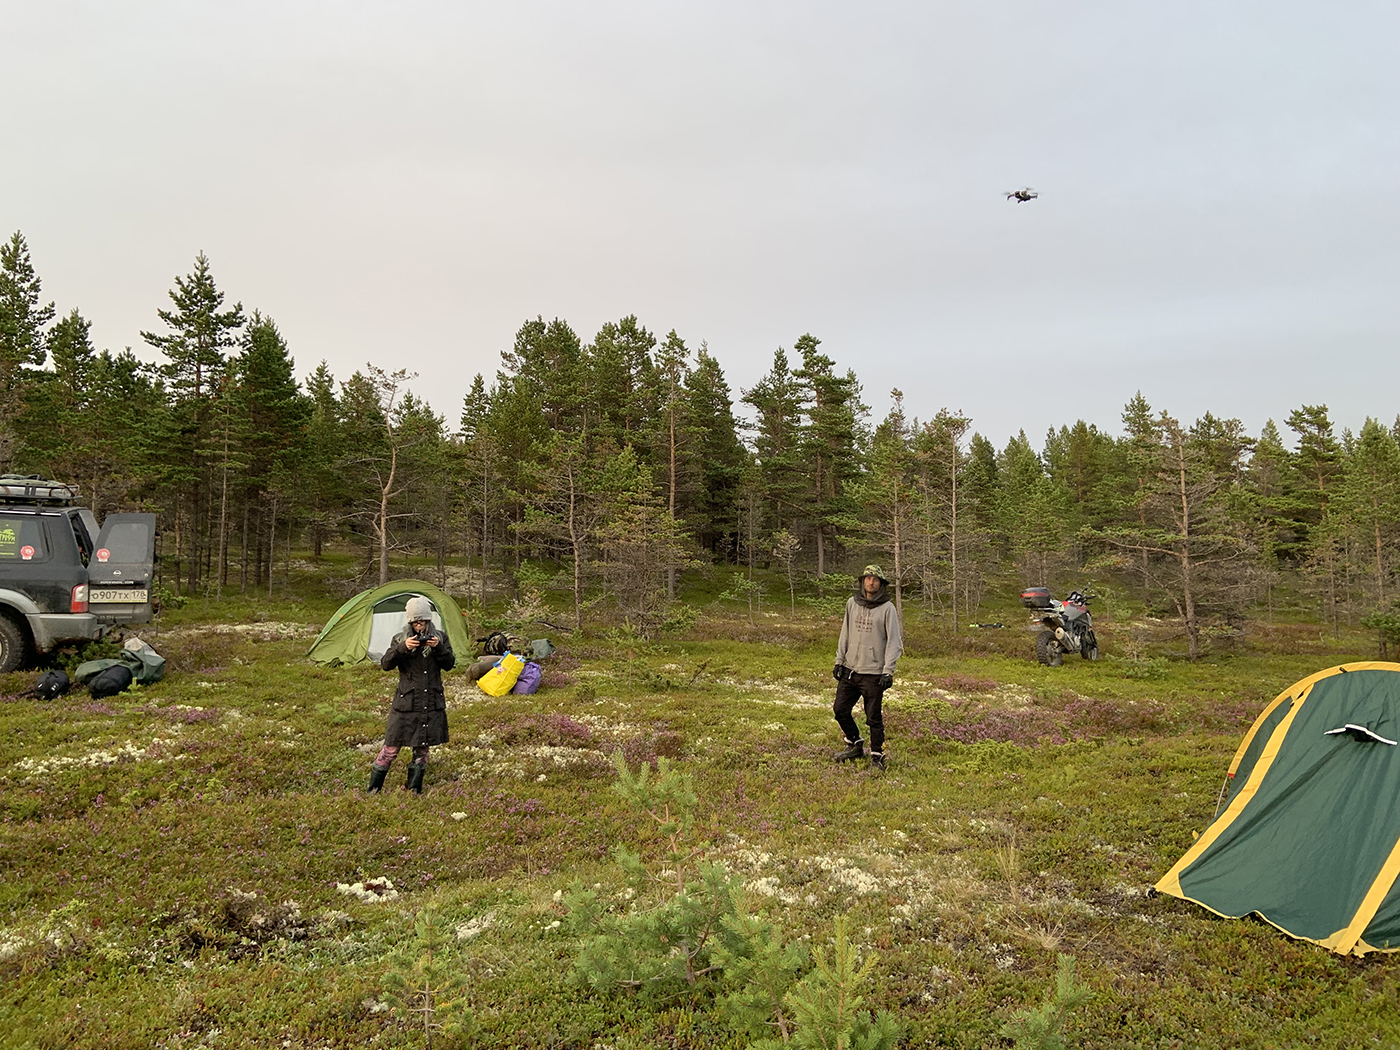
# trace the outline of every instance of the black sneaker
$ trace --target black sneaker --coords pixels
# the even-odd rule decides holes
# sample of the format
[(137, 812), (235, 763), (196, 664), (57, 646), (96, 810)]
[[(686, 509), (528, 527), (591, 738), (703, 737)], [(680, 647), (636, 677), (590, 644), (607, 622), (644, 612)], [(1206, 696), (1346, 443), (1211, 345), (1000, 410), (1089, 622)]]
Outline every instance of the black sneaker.
[(847, 748), (837, 753), (834, 757), (836, 762), (842, 762), (856, 760), (863, 758), (865, 753), (862, 739), (849, 744)]
[(882, 771), (886, 769), (886, 760), (883, 753), (872, 751), (870, 755), (871, 770), (880, 770)]

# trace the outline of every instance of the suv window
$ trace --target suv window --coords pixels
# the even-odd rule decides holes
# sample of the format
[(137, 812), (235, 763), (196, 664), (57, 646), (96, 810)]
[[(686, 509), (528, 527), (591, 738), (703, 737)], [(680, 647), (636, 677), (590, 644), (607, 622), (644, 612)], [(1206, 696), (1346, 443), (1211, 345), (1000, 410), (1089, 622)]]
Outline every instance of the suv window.
[(81, 561), (84, 566), (88, 565), (92, 554), (91, 544), (86, 530), (82, 522), (75, 516), (68, 516), (72, 528), (79, 552)]
[(35, 516), (0, 513), (0, 566), (27, 561), (43, 561), (48, 559), (48, 550), (43, 537), (40, 520)]
[(137, 522), (124, 522), (112, 525), (106, 534), (104, 541), (111, 562), (116, 565), (139, 563), (147, 558), (149, 544), (150, 530), (145, 523)]

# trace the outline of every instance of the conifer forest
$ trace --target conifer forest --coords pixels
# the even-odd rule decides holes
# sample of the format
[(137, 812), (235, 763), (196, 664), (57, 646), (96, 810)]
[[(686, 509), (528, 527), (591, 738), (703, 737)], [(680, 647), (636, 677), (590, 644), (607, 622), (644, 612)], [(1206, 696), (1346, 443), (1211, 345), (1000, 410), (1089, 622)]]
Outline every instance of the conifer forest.
[(859, 376), (814, 334), (798, 334), (750, 389), (734, 389), (708, 347), (629, 315), (584, 334), (562, 319), (526, 318), (492, 376), (478, 376), (454, 419), (409, 391), (412, 374), (385, 361), (336, 377), (323, 362), (302, 382), (275, 318), (231, 300), (202, 252), (166, 296), (153, 289), (150, 329), (140, 333), (156, 360), (94, 346), (81, 307), (48, 303), (23, 235), (14, 232), (0, 254), (0, 469), (76, 482), (95, 511), (146, 509), (160, 514), (160, 587), (171, 595), (267, 592), (296, 550), (318, 555), (328, 543), (363, 555), (355, 587), (389, 579), (396, 557), (433, 558), (439, 575), (464, 566), (478, 598), (532, 582), (567, 595), (575, 625), (604, 610), (648, 634), (669, 620), (686, 575), (703, 571), (749, 601), (788, 603), (848, 590), (850, 570), (874, 558), (887, 567), (902, 605), (916, 604), (954, 630), (976, 620), (990, 589), (1035, 582), (1116, 593), (1179, 625), (1193, 657), (1213, 627), (1285, 610), (1340, 626), (1396, 622), (1400, 536), (1400, 420), (1383, 401), (1358, 427), (1340, 426), (1323, 404), (1286, 405), (1254, 435), (1224, 405), (1192, 421), (1139, 392), (1114, 420), (1068, 420), (1045, 435), (1018, 434), (1000, 447), (976, 430), (976, 421), (947, 406), (907, 404), (897, 389), (885, 418), (872, 418)]

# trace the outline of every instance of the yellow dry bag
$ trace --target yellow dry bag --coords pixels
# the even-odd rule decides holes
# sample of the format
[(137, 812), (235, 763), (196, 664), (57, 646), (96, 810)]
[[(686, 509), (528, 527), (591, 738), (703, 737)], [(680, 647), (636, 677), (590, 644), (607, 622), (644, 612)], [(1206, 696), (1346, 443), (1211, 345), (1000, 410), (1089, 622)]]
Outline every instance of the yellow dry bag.
[(477, 681), (479, 688), (488, 695), (499, 697), (509, 693), (518, 679), (525, 665), (525, 661), (520, 657), (506, 651), (493, 667)]

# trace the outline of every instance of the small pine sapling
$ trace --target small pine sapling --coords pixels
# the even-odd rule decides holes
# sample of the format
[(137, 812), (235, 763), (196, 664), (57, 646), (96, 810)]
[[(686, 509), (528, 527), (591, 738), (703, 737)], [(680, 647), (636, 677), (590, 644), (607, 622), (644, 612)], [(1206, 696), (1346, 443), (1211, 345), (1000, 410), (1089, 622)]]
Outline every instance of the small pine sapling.
[(1058, 958), (1059, 962), (1055, 986), (1047, 988), (1043, 1003), (1037, 1007), (1019, 1011), (998, 1031), (1003, 1037), (1014, 1039), (1016, 1050), (1065, 1050), (1064, 1027), (1071, 1013), (1094, 995), (1088, 987), (1077, 982), (1074, 968), (1075, 962), (1073, 956), (1062, 954)]
[(628, 879), (636, 903), (624, 910), (610, 910), (595, 892), (576, 880), (563, 899), (571, 932), (585, 938), (575, 962), (575, 976), (581, 983), (600, 991), (631, 987), (651, 999), (664, 999), (709, 985), (719, 966), (712, 955), (718, 945), (738, 950), (737, 934), (725, 921), (734, 916), (738, 887), (722, 865), (702, 861), (703, 848), (691, 842), (698, 799), (691, 779), (662, 756), (654, 772), (646, 764), (633, 774), (620, 754), (613, 756), (619, 779), (613, 790), (651, 819), (651, 861), (619, 844), (613, 855)]
[(845, 916), (837, 920), (833, 953), (829, 960), (821, 949), (815, 953), (815, 968), (788, 993), (785, 1000), (795, 1024), (791, 1039), (765, 1040), (755, 1044), (753, 1050), (773, 1050), (787, 1043), (802, 1050), (892, 1050), (901, 1035), (900, 1025), (892, 1014), (884, 1010), (873, 1014), (860, 1009), (864, 1002), (860, 990), (878, 958), (873, 953), (861, 964), (848, 938)]
[(719, 1000), (720, 1008), (734, 1027), (752, 1039), (761, 1039), (776, 1034), (781, 1043), (788, 1043), (792, 1033), (792, 1019), (785, 998), (807, 963), (807, 952), (800, 942), (783, 943), (782, 933), (766, 920), (739, 908), (736, 914), (723, 920), (733, 937), (715, 950), (713, 959), (722, 968), (725, 993)]
[(464, 1000), (465, 987), (449, 973), (446, 948), (450, 941), (450, 931), (434, 908), (424, 908), (416, 917), (412, 936), (406, 937), (389, 957), (390, 968), (384, 975), (382, 986), (393, 1015), (414, 1029), (421, 1027), (425, 1050), (433, 1050), (434, 1045), (444, 1048), (463, 1045), (475, 1029), (475, 1020)]

